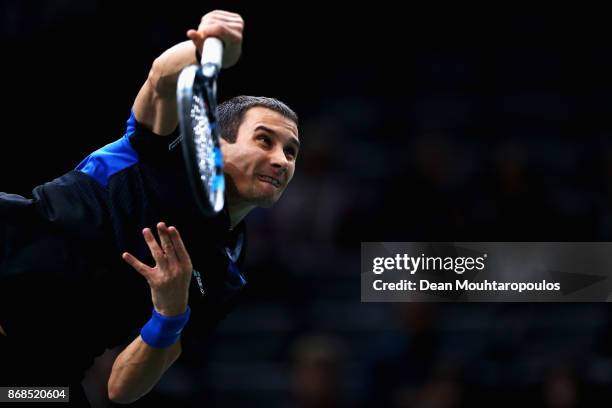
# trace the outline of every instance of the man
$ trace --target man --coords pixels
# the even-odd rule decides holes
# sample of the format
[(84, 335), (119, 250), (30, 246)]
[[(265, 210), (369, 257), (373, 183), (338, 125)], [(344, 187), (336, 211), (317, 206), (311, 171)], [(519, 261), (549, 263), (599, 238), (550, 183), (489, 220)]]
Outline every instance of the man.
[[(278, 200), (293, 176), (299, 146), (296, 114), (274, 98), (237, 97), (218, 106), (227, 185), (226, 207), (216, 218), (201, 217), (192, 199), (179, 147), (174, 149), (178, 123), (175, 90), (180, 69), (196, 62), (196, 52), (208, 36), (219, 37), (224, 43), (224, 68), (237, 63), (241, 53), (243, 22), (239, 15), (219, 10), (205, 14), (198, 29), (186, 32), (190, 40), (172, 47), (155, 60), (146, 81), (135, 100), (125, 136), (88, 156), (74, 171), (34, 189), (33, 200), (0, 192), (0, 362), (0, 386), (71, 386), (71, 403), (87, 403), (79, 384), (85, 370), (104, 349), (131, 342), (115, 359), (108, 383), (109, 399), (126, 404), (146, 395), (181, 353), (180, 335), (204, 334), (235, 305), (237, 291), (247, 283), (239, 268), (244, 252), (244, 218), (254, 207), (268, 207)], [(150, 230), (155, 224), (159, 241)]]

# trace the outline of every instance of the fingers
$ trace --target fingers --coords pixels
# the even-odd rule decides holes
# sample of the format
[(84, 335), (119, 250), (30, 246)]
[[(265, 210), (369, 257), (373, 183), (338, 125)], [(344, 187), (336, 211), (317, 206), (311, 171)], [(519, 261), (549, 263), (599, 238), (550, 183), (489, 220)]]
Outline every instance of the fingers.
[(221, 38), (226, 42), (228, 41), (233, 42), (237, 42), (242, 40), (242, 27), (238, 25), (215, 21), (208, 21), (202, 23), (198, 29), (198, 33), (200, 34), (202, 38), (215, 37)]
[(161, 222), (157, 224), (158, 233), (160, 238), (161, 243), (161, 247), (166, 258), (168, 262), (172, 263), (176, 262), (177, 257), (175, 251), (174, 245), (169, 233), (165, 223)]
[(229, 12), (221, 10), (215, 10), (203, 16), (197, 30), (193, 29), (188, 30), (186, 34), (198, 50), (202, 50), (205, 39), (211, 37), (216, 37), (223, 41), (224, 47), (222, 65), (224, 69), (235, 65), (238, 61), (242, 52), (242, 48), (244, 25), (244, 21), (239, 14)]
[(239, 14), (226, 11), (222, 10), (215, 10), (206, 14), (201, 20), (210, 19), (216, 19), (229, 22), (241, 23), (243, 24), (244, 22), (242, 18)]
[[(220, 10), (215, 10), (202, 17), (198, 30), (189, 30), (186, 35), (195, 42), (211, 36), (219, 37), (227, 41), (242, 41), (242, 32), (244, 28), (244, 22), (241, 16), (237, 14)], [(196, 37), (196, 32), (200, 35)]]
[(244, 22), (240, 19), (227, 18), (214, 16), (208, 17), (210, 16), (205, 16), (201, 21), (200, 26), (211, 25), (209, 24), (215, 23), (220, 25), (229, 26), (233, 28), (241, 28), (244, 26)]
[(148, 279), (149, 278), (150, 270), (152, 268), (149, 267), (145, 264), (141, 262), (128, 252), (126, 252), (122, 254), (122, 259), (126, 262), (131, 266), (143, 276)]
[(174, 246), (176, 253), (176, 255), (179, 261), (180, 262), (186, 264), (191, 270), (191, 260), (189, 255), (185, 247), (181, 237), (178, 231), (175, 227), (170, 227), (168, 230)]
[(172, 285), (172, 281), (178, 277), (189, 279), (193, 268), (190, 257), (187, 251), (180, 235), (175, 227), (167, 227), (165, 223), (161, 222), (157, 224), (157, 229), (159, 234), (160, 244), (157, 241), (148, 227), (143, 230), (143, 236), (156, 263), (155, 267), (150, 267), (140, 261), (128, 252), (122, 253), (122, 258), (142, 275), (146, 278), (152, 288), (161, 285)]
[(164, 264), (165, 266), (166, 261), (162, 250), (159, 246), (154, 236), (149, 228), (145, 228), (143, 231), (143, 235), (146, 242), (154, 259), (158, 265)]

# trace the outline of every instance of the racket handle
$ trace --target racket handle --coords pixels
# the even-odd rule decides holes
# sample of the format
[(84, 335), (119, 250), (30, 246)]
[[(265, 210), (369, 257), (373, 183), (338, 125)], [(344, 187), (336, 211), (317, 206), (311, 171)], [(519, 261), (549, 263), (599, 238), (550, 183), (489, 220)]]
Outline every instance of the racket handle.
[(218, 69), (221, 69), (222, 65), (223, 51), (223, 44), (221, 40), (214, 37), (210, 37), (205, 40), (203, 47), (201, 64), (204, 65), (208, 63), (211, 63), (217, 66)]

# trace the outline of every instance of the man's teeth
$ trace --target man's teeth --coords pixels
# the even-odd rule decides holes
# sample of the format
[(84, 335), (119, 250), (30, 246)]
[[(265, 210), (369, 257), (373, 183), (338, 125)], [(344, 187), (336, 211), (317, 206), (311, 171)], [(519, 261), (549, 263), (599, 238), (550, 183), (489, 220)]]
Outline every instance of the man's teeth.
[(278, 181), (278, 180), (268, 176), (265, 176), (261, 175), (260, 177), (261, 179), (269, 182), (273, 184), (274, 186), (279, 187), (280, 185), (280, 181)]

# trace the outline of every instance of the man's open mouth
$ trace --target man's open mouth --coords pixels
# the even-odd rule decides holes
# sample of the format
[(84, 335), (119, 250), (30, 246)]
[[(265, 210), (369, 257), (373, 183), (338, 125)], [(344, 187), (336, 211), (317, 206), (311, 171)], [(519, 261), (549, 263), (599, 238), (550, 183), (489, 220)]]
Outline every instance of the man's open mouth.
[(258, 175), (258, 178), (263, 181), (271, 184), (278, 188), (282, 185), (281, 184), (280, 180), (277, 179), (270, 176), (262, 175)]

